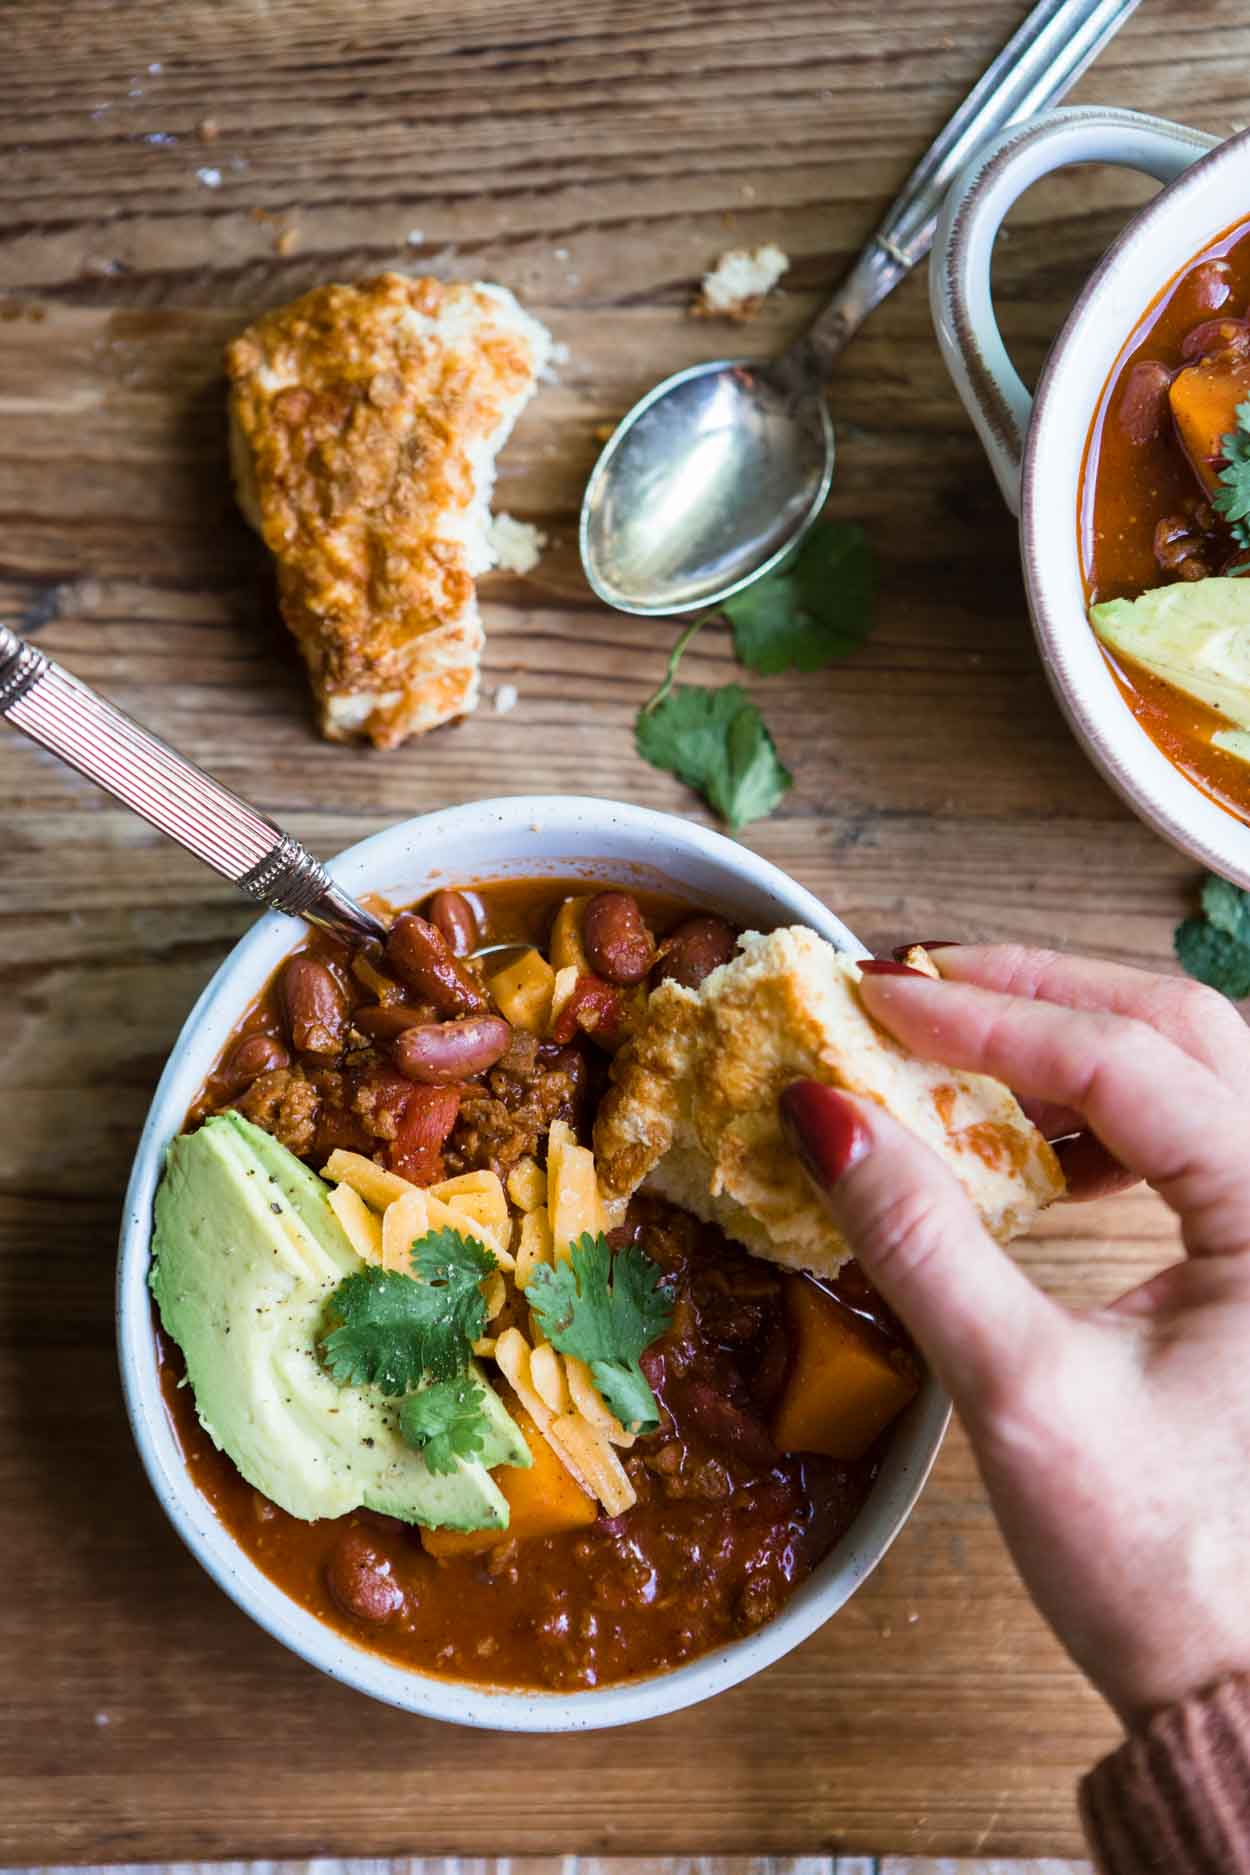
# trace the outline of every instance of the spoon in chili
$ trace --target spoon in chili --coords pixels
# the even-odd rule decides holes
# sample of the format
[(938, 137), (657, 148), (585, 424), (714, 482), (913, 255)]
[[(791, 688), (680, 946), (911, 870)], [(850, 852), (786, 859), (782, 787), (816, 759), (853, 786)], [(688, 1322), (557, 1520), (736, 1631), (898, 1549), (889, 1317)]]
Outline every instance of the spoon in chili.
[(0, 715), (260, 903), (316, 925), (354, 944), (385, 941), (386, 927), (339, 886), (326, 869), (300, 842), (0, 623)]
[(941, 204), (954, 178), (989, 136), (1058, 102), (1134, 9), (1139, 0), (1039, 0), (921, 160), (870, 241), (815, 322), (774, 360), (724, 359), (692, 366), (667, 378), (633, 406), (605, 445), (586, 487), (578, 537), (584, 572), (597, 597), (617, 609), (639, 615), (676, 615), (718, 604), (771, 571), (800, 542), (824, 506), (833, 474), (836, 438), (825, 395), (840, 353), (870, 313), (929, 252)]

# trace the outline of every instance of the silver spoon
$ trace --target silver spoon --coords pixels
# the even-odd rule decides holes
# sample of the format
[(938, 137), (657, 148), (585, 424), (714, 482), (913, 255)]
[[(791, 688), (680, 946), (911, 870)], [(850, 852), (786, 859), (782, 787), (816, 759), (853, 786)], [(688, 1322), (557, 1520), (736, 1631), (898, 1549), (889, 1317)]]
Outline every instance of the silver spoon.
[(348, 896), (307, 848), (0, 623), (0, 715), (265, 906), (314, 923), (353, 944), (384, 941), (387, 931), (383, 923)]
[(930, 147), (861, 255), (810, 328), (773, 361), (721, 360), (692, 366), (666, 379), (635, 404), (608, 441), (587, 484), (580, 517), (580, 551), (587, 579), (599, 598), (623, 612), (678, 615), (720, 602), (769, 572), (800, 540), (824, 506), (833, 474), (836, 441), (825, 395), (838, 356), (869, 313), (929, 252), (941, 203), (954, 178), (986, 137), (1055, 103), (1063, 96), (1138, 4), (1138, 0), (1040, 0)]

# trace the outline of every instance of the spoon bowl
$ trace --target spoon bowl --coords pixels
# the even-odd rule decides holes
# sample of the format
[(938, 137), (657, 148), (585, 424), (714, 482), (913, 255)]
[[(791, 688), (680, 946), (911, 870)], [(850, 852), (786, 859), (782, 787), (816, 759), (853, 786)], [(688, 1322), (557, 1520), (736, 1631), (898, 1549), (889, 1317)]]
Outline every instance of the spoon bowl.
[(811, 327), (771, 361), (720, 360), (691, 367), (663, 380), (631, 409), (607, 443), (589, 480), (582, 506), (579, 537), (583, 570), (596, 596), (615, 609), (638, 615), (675, 615), (714, 606), (769, 573), (800, 540), (818, 515), (831, 486), (835, 438), (826, 400), (837, 359), (866, 316), (929, 252), (941, 203), (955, 178), (989, 136), (1058, 102), (1137, 4), (1139, 0), (1039, 0), (932, 144), (868, 243)]
[(679, 615), (729, 597), (775, 566), (800, 539), (820, 512), (830, 487), (836, 453), (833, 426), (824, 398), (794, 396), (765, 365), (745, 360), (719, 360), (687, 368), (662, 381), (630, 411), (604, 448), (586, 490), (579, 531), (583, 563), (596, 596), (619, 610), (642, 615)]

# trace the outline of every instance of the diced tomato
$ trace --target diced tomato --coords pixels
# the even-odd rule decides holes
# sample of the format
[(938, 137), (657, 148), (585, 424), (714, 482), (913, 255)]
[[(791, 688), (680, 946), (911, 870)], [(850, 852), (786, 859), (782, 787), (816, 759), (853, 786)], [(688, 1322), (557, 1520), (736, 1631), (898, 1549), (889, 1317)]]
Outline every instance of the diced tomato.
[(578, 979), (553, 1028), (552, 1039), (561, 1045), (568, 1044), (579, 1030), (593, 1037), (609, 1049), (618, 1042), (624, 1003), (623, 991), (592, 974), (582, 974)]
[(420, 1186), (436, 1183), (443, 1177), (441, 1150), (455, 1123), (459, 1111), (461, 1088), (457, 1085), (445, 1086), (409, 1085), (409, 1094), (399, 1122), (398, 1131), (387, 1152), (390, 1169)]

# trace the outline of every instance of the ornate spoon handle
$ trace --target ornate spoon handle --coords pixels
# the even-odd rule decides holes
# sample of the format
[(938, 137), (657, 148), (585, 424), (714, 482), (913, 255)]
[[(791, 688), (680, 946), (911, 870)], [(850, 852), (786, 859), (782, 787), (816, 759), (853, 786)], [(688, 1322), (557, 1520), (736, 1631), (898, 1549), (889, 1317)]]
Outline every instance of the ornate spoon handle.
[(302, 844), (52, 661), (45, 654), (0, 623), (0, 715), (261, 903), (321, 926), (354, 943), (383, 940), (386, 927), (339, 888), (324, 867)]

